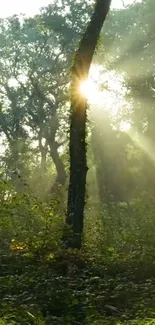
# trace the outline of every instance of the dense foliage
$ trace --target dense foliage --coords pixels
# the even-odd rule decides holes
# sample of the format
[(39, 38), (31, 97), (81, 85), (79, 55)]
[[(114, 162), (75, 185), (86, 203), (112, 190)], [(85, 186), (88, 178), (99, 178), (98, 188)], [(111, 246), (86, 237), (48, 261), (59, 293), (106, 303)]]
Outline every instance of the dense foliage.
[(84, 238), (81, 251), (65, 249), (62, 238), (70, 234), (71, 229), (65, 226), (65, 215), (69, 169), (68, 147), (70, 70), (74, 54), (91, 15), (93, 8), (91, 1), (80, 1), (66, 0), (53, 3), (34, 17), (15, 16), (0, 20), (0, 183), (0, 324), (68, 325), (73, 324), (97, 325), (122, 324), (149, 325), (155, 323), (155, 263), (155, 223), (154, 144), (155, 134), (154, 121), (155, 117), (154, 108), (155, 73), (154, 52), (154, 0), (144, 0), (119, 10), (111, 10), (102, 31), (93, 64), (92, 74), (98, 89), (104, 96), (90, 104), (87, 126), (87, 158), (89, 169), (87, 177), (87, 195), (85, 207)]

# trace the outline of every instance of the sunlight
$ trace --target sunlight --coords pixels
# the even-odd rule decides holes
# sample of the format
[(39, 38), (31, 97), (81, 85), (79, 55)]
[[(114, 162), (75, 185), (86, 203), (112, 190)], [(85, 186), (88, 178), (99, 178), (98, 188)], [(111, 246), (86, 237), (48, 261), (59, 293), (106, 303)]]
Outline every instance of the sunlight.
[[(25, 2), (19, 0), (15, 0), (9, 1), (11, 0), (5, 0), (5, 1), (1, 7), (1, 10), (0, 17), (5, 17), (10, 16), (16, 14), (24, 14), (28, 16), (32, 16), (38, 13), (38, 12), (41, 7), (45, 7), (55, 1), (53, 0), (40, 0), (34, 1), (28, 0)], [(111, 8), (114, 9), (118, 9), (123, 8), (123, 6), (131, 5), (134, 1), (135, 0), (123, 0), (125, 1), (119, 0), (112, 0)], [(143, 0), (141, 0), (136, 0), (136, 2), (139, 2)]]
[(115, 71), (105, 71), (102, 66), (93, 64), (91, 67), (88, 79), (81, 82), (79, 91), (87, 100), (90, 105), (91, 111), (95, 111), (96, 114), (96, 109), (101, 108), (99, 109), (109, 110), (112, 116), (116, 116), (120, 111), (125, 103), (124, 94), (125, 96), (126, 90), (122, 85), (123, 79), (122, 75), (117, 75)]
[(11, 0), (5, 0), (5, 1), (1, 7), (1, 10), (0, 17), (4, 17), (11, 16), (15, 14), (19, 15), (20, 14), (24, 14), (28, 16), (33, 16), (38, 13), (40, 8), (48, 5), (53, 2), (51, 1), (53, 0), (41, 0), (33, 1), (29, 0), (25, 1), (15, 0), (9, 1)]
[(138, 147), (143, 150), (152, 161), (155, 162), (154, 145), (153, 141), (143, 134), (134, 130), (134, 132), (130, 132), (130, 129), (129, 131), (129, 135), (133, 142)]
[(99, 92), (97, 88), (97, 84), (90, 79), (88, 79), (83, 81), (82, 81), (80, 85), (80, 93), (86, 98), (87, 98), (90, 104), (97, 104), (99, 99)]
[(140, 2), (143, 0), (135, 0), (137, 1), (133, 0), (112, 0), (112, 8), (118, 9), (131, 5), (135, 2), (136, 4), (136, 2)]
[(130, 131), (131, 127), (131, 123), (127, 121), (121, 121), (120, 125), (120, 129), (122, 132), (126, 132)]
[(20, 83), (25, 84), (28, 79), (29, 78), (25, 75), (21, 74), (16, 77), (18, 78), (12, 77), (11, 76), (9, 80), (8, 81), (9, 88), (10, 87), (16, 88), (20, 86)]
[(0, 139), (0, 155), (3, 155), (8, 147), (5, 143), (4, 145), (5, 139), (6, 141), (6, 136), (3, 134), (1, 134)]

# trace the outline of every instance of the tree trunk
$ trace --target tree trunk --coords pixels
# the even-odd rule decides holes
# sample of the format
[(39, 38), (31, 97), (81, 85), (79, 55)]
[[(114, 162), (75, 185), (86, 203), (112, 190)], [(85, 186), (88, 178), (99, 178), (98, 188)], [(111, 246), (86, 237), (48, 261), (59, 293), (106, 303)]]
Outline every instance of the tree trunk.
[(55, 182), (51, 188), (51, 192), (54, 194), (58, 194), (57, 193), (59, 186), (61, 186), (65, 185), (66, 179), (66, 172), (62, 161), (59, 155), (58, 151), (58, 147), (56, 142), (54, 140), (51, 144), (50, 142), (50, 154), (54, 164), (55, 164), (56, 169), (57, 173), (57, 176)]
[(69, 246), (80, 249), (81, 247), (81, 241), (83, 230), (84, 211), (85, 199), (86, 175), (87, 175), (86, 146), (86, 130), (87, 104), (86, 100), (79, 92), (79, 88), (81, 81), (87, 79), (90, 67), (97, 43), (101, 29), (110, 7), (111, 0), (96, 0), (95, 9), (87, 28), (83, 36), (75, 56), (74, 63), (72, 69), (71, 92), (71, 102), (70, 125), (70, 145), (69, 149), (70, 153), (70, 180), (68, 194), (68, 205), (66, 223), (72, 226), (73, 234), (73, 238), (69, 242)]
[(42, 180), (45, 176), (46, 170), (46, 166), (47, 150), (48, 152), (47, 147), (47, 139), (45, 145), (42, 145), (42, 143), (43, 133), (41, 129), (38, 135), (39, 148), (41, 156), (40, 171), (40, 176)]

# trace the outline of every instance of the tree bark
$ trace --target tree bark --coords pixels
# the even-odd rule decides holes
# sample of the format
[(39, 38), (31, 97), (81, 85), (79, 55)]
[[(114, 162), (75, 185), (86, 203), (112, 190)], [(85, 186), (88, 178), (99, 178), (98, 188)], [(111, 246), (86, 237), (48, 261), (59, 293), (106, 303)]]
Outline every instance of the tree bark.
[(55, 182), (51, 188), (51, 192), (54, 194), (56, 194), (58, 190), (59, 186), (61, 186), (65, 185), (66, 179), (66, 173), (63, 162), (62, 161), (59, 155), (58, 150), (58, 146), (56, 142), (54, 140), (50, 145), (50, 155), (52, 158), (53, 162), (55, 165), (57, 173), (57, 176)]
[(79, 92), (80, 83), (88, 77), (89, 70), (102, 26), (105, 20), (110, 7), (111, 0), (96, 0), (95, 9), (87, 28), (83, 36), (75, 56), (74, 63), (72, 69), (71, 92), (71, 101), (70, 124), (70, 145), (69, 149), (70, 155), (70, 178), (68, 194), (68, 202), (66, 223), (72, 226), (73, 233), (73, 237), (69, 242), (69, 246), (80, 249), (82, 242), (83, 225), (84, 217), (85, 193), (87, 169), (86, 150), (86, 131), (87, 109), (87, 101)]

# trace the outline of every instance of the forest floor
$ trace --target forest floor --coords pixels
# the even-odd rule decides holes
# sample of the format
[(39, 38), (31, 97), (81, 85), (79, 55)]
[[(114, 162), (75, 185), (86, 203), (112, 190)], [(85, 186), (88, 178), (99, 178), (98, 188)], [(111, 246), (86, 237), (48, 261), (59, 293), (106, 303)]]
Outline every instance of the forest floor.
[(154, 258), (144, 258), (136, 256), (124, 259), (123, 258), (111, 259), (103, 259), (99, 261), (94, 257), (89, 258), (86, 253), (60, 250), (56, 255), (49, 253), (48, 255), (39, 253), (33, 256), (19, 252), (1, 252), (0, 257), (0, 325), (13, 325), (17, 324), (24, 325), (76, 325), (81, 324), (85, 325), (122, 324), (146, 325), (155, 324), (155, 265)]

